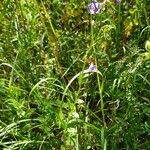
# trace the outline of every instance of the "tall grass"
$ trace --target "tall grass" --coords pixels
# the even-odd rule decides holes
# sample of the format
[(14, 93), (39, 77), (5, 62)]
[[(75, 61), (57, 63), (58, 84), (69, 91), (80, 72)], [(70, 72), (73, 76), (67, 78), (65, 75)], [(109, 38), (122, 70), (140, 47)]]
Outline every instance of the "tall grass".
[[(98, 150), (116, 150), (120, 149), (133, 150), (146, 150), (150, 149), (149, 139), (150, 140), (150, 81), (150, 15), (149, 0), (139, 0), (131, 1), (123, 0), (117, 4), (112, 0), (109, 0), (103, 5), (99, 14), (91, 15), (88, 10), (88, 4), (93, 1), (77, 1), (73, 0), (67, 1), (55, 0), (51, 1), (47, 0), (2, 0), (0, 4), (0, 87), (0, 149), (5, 150), (25, 149), (42, 150), (54, 149), (55, 150), (85, 150), (89, 149)], [(91, 72), (87, 69), (92, 62), (96, 67), (96, 71)]]

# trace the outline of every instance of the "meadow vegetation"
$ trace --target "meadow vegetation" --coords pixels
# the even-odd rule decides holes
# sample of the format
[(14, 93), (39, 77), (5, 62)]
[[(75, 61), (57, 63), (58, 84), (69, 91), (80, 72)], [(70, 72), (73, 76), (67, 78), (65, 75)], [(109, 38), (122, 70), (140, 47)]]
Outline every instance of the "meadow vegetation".
[[(150, 0), (124, 0), (120, 1), (108, 0), (100, 7), (100, 11), (94, 14), (90, 14), (89, 5), (93, 1), (89, 0), (5, 0), (1, 0), (0, 5), (0, 149), (3, 150), (150, 150), (150, 44)], [(103, 1), (97, 0), (101, 4)], [(93, 67), (91, 71), (89, 66)]]

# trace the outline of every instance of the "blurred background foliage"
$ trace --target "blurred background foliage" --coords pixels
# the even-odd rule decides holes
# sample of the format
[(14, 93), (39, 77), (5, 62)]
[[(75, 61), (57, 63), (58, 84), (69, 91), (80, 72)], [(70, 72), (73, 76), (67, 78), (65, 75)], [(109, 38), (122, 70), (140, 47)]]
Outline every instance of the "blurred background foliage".
[[(88, 11), (88, 4), (93, 1), (87, 0), (86, 1), (78, 0), (1, 0), (0, 5), (0, 104), (0, 149), (35, 149), (43, 150), (52, 149), (86, 149), (92, 149), (96, 150), (105, 149), (122, 149), (133, 150), (141, 149), (146, 150), (150, 149), (149, 141), (150, 139), (150, 108), (150, 10), (150, 0), (122, 0), (118, 5), (113, 0), (109, 0), (103, 5), (100, 13), (96, 15), (90, 15)], [(81, 87), (79, 89), (79, 80), (75, 80), (69, 88), (68, 94), (62, 102), (63, 93), (70, 80), (79, 72), (88, 67), (90, 63), (94, 62), (95, 56), (97, 59), (97, 67), (104, 77), (103, 95), (105, 119), (107, 127), (103, 130), (102, 111), (100, 107), (100, 99), (98, 87), (97, 78), (95, 74), (83, 79)], [(93, 32), (95, 51), (91, 50), (91, 26), (93, 26)], [(84, 103), (79, 103), (75, 100), (77, 96)], [(72, 115), (74, 110), (80, 117)]]

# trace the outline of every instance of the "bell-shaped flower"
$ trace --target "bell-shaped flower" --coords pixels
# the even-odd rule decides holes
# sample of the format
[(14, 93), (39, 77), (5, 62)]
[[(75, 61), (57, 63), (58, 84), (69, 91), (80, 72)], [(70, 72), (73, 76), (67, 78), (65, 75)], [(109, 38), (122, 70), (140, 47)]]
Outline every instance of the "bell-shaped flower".
[(118, 4), (122, 1), (120, 0), (115, 0), (115, 3)]
[(92, 63), (91, 63), (88, 69), (89, 72), (96, 72), (97, 71), (96, 66)]
[(101, 8), (101, 4), (96, 1), (98, 0), (93, 0), (93, 2), (88, 5), (89, 11), (91, 14), (98, 14), (100, 12)]

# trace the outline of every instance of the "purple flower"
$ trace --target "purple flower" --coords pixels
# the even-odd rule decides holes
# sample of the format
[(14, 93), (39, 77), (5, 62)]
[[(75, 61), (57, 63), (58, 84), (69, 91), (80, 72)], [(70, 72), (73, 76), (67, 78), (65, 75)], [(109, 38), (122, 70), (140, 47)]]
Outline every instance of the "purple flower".
[(118, 4), (122, 1), (120, 0), (115, 0), (115, 3)]
[(98, 14), (100, 12), (101, 8), (101, 4), (96, 1), (98, 0), (93, 0), (93, 2), (88, 5), (89, 11), (91, 14)]
[(89, 72), (96, 72), (96, 66), (92, 63), (91, 63), (88, 69)]

